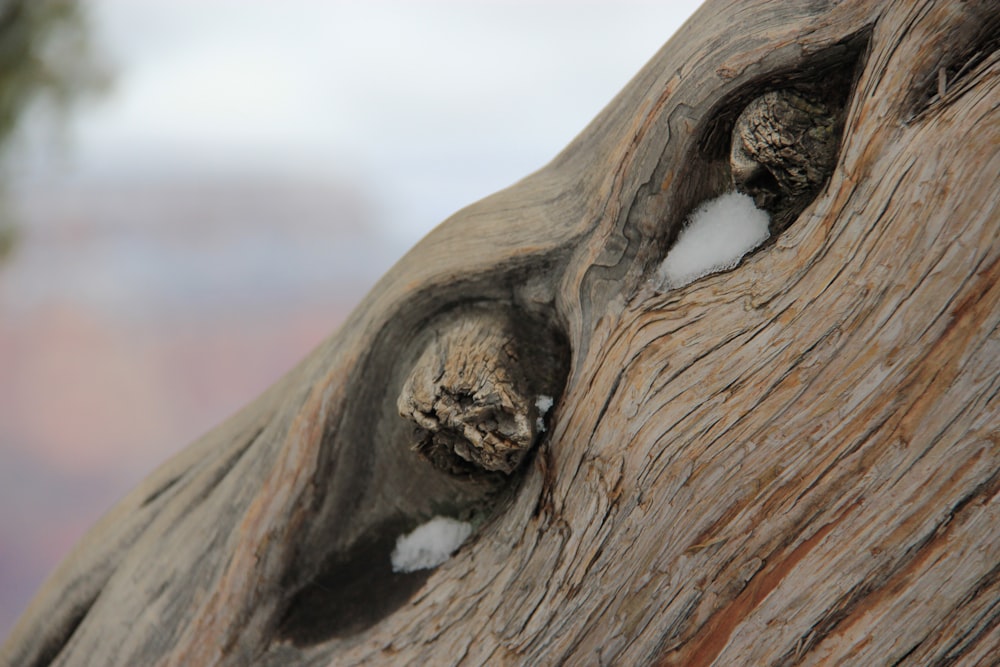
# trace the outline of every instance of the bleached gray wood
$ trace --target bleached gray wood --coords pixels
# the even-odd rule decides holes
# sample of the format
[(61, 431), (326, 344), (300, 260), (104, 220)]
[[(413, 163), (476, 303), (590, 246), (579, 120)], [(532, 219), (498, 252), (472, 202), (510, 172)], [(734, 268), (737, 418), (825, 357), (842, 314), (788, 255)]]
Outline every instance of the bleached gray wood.
[[(460, 211), (424, 239), (383, 278), (340, 330), (265, 395), (150, 476), (92, 531), (52, 577), (0, 651), (4, 665), (650, 664), (669, 665), (989, 665), (1000, 651), (1000, 228), (996, 181), (1000, 170), (1000, 8), (986, 0), (719, 1), (709, 1), (561, 155), (514, 186)], [(568, 354), (568, 375), (537, 451), (514, 476), (455, 476), (437, 470), (410, 450), (409, 424), (397, 414), (400, 392), (441, 322), (472, 303), (561, 330), (552, 340)], [(699, 202), (730, 187), (729, 138), (741, 108), (769, 89), (843, 87), (842, 138), (830, 179), (778, 237), (735, 269), (662, 294), (650, 281), (684, 218)], [(392, 574), (387, 557), (397, 535), (438, 511), (477, 521), (478, 531), (453, 559), (432, 573)]]

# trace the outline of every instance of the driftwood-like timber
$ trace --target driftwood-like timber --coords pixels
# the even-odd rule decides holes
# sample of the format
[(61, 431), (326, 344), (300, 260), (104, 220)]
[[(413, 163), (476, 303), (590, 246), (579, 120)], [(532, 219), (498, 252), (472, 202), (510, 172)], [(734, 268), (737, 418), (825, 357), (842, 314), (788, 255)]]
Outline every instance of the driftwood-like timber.
[[(633, 665), (993, 665), (1000, 652), (1000, 5), (993, 0), (710, 0), (567, 148), (542, 170), (450, 217), (389, 271), (340, 329), (276, 386), (151, 475), (96, 526), (48, 581), (0, 652), (3, 665)], [(771, 209), (773, 238), (734, 269), (662, 291), (652, 278), (690, 211), (736, 184)], [(395, 574), (388, 561), (397, 536), (439, 514), (471, 520), (477, 530), (453, 558), (435, 570)], [(545, 417), (535, 395), (551, 395), (555, 406)]]

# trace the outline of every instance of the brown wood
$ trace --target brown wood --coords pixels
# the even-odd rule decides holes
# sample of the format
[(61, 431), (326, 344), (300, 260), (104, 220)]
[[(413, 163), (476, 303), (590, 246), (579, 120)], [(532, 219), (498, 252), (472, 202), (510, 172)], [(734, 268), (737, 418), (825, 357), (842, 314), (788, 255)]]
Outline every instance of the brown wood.
[(517, 470), (545, 428), (540, 402), (550, 403), (565, 381), (565, 344), (541, 322), (534, 323), (522, 313), (508, 312), (492, 304), (475, 308), (460, 308), (443, 322), (429, 325), (433, 335), (408, 375), (397, 400), (399, 414), (414, 424), (413, 448), (436, 467), (454, 475), (466, 475), (481, 472), (501, 472), (508, 475)]
[[(992, 665), (1000, 654), (1000, 221), (996, 181), (1000, 170), (1000, 6), (988, 0), (718, 1), (709, 1), (562, 154), (543, 170), (453, 216), (420, 243), (383, 278), (342, 328), (265, 395), (151, 475), (92, 530), (42, 590), (0, 652), (4, 665), (650, 664), (667, 665)], [(399, 415), (399, 398), (416, 368), (439, 358), (430, 341), (470, 313), (502, 313), (515, 347), (535, 340), (568, 371), (520, 368), (532, 382), (558, 381), (547, 430), (517, 473), (441, 471), (412, 450), (413, 425)], [(841, 138), (829, 179), (817, 190), (794, 194), (774, 239), (735, 268), (662, 293), (651, 279), (689, 211), (731, 186), (730, 137), (744, 108), (770, 90), (824, 97)], [(432, 572), (392, 573), (388, 557), (398, 535), (441, 513), (474, 521), (478, 531), (449, 562)], [(499, 357), (488, 333), (472, 326), (473, 366)]]

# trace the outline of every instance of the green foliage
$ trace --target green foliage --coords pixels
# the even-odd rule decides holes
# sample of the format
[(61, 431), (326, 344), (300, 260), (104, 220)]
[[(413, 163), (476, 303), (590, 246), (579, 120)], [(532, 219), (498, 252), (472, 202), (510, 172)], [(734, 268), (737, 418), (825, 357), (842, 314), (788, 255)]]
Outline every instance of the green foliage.
[(82, 94), (99, 90), (107, 82), (103, 72), (93, 59), (85, 17), (80, 3), (73, 0), (0, 0), (0, 147), (4, 147), (32, 102), (42, 102), (64, 110)]
[[(80, 3), (73, 0), (0, 0), (0, 153), (6, 150), (12, 136), (33, 105), (44, 105), (59, 113), (66, 113), (74, 102), (85, 94), (101, 91), (109, 81), (104, 71), (93, 58), (86, 19)], [(4, 215), (0, 221), (0, 265), (12, 254), (19, 234), (17, 226)]]
[(0, 222), (0, 265), (2, 265), (10, 256), (16, 246), (19, 234), (18, 228), (12, 224)]

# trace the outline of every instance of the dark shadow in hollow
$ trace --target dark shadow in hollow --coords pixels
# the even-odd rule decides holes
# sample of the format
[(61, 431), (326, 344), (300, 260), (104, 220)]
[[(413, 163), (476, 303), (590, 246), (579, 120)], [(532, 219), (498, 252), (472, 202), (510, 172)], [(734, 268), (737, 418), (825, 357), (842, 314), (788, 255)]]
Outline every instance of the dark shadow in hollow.
[[(700, 170), (717, 172), (711, 182), (723, 182), (731, 188), (728, 159), (733, 128), (739, 115), (751, 100), (770, 91), (790, 90), (822, 103), (833, 113), (837, 148), (831, 168), (836, 169), (848, 107), (865, 63), (871, 35), (870, 30), (864, 30), (836, 44), (806, 56), (796, 67), (763, 74), (729, 94), (710, 115), (712, 119), (703, 132), (698, 152), (689, 162), (693, 165), (701, 165)], [(822, 183), (793, 200), (784, 202), (778, 211), (769, 211), (771, 218), (770, 227), (771, 241), (791, 225), (798, 216), (815, 198), (829, 179), (829, 172)]]
[(433, 569), (407, 573), (392, 572), (390, 558), (398, 536), (413, 528), (412, 523), (400, 518), (385, 522), (363, 535), (344, 553), (332, 553), (317, 575), (291, 599), (279, 628), (278, 637), (290, 641), (299, 646), (311, 645), (335, 638), (345, 637), (367, 629), (406, 603), (425, 583)]

